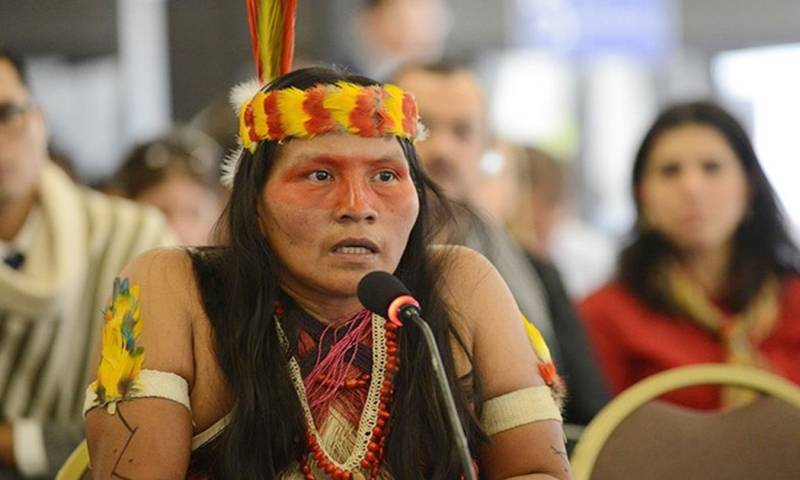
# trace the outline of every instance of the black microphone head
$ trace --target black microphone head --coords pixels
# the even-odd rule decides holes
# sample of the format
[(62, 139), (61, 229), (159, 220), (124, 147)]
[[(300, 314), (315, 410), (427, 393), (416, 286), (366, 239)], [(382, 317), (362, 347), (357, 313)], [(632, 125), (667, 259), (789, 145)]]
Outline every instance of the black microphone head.
[(371, 311), (388, 319), (388, 309), (391, 303), (400, 296), (411, 294), (403, 283), (396, 276), (384, 271), (373, 271), (363, 277), (359, 283), (357, 289), (357, 294), (362, 305)]

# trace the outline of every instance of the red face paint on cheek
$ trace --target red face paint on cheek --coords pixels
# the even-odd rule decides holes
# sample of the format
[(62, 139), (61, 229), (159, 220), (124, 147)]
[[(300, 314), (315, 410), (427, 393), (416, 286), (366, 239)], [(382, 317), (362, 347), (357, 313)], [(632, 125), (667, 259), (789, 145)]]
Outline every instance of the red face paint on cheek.
[(300, 208), (324, 209), (329, 207), (324, 200), (326, 196), (324, 190), (319, 187), (321, 186), (304, 179), (304, 173), (309, 174), (312, 172), (298, 169), (290, 169), (276, 175), (267, 182), (264, 193), (267, 203), (290, 205)]
[(275, 179), (269, 181), (264, 191), (262, 202), (264, 209), (262, 224), (268, 239), (280, 258), (285, 261), (294, 256), (293, 250), (300, 249), (304, 251), (306, 255), (311, 254), (316, 250), (315, 245), (321, 237), (321, 231), (327, 223), (325, 219), (327, 215), (325, 210), (316, 205), (295, 185)]
[(384, 189), (378, 188), (376, 194), (376, 206), (383, 210), (392, 214), (399, 214), (401, 215), (410, 211), (414, 211), (414, 218), (418, 212), (419, 204), (416, 188), (410, 179), (400, 179), (400, 183)]

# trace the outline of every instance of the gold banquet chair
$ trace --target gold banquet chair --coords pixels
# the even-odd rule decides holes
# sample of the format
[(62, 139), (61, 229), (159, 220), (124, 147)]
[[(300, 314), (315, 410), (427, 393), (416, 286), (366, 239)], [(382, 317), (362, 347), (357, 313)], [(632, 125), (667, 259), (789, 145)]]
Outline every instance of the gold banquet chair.
[(56, 475), (56, 480), (79, 480), (92, 478), (89, 472), (89, 455), (85, 439), (70, 455)]
[[(679, 479), (683, 480), (800, 479), (800, 387), (778, 376), (756, 368), (721, 364), (703, 364), (668, 370), (644, 379), (624, 391), (601, 410), (584, 431), (574, 450), (571, 460), (575, 480)], [(681, 388), (702, 385), (719, 385), (743, 387), (763, 394), (750, 404), (727, 411), (705, 412), (688, 409), (657, 400), (660, 395)]]

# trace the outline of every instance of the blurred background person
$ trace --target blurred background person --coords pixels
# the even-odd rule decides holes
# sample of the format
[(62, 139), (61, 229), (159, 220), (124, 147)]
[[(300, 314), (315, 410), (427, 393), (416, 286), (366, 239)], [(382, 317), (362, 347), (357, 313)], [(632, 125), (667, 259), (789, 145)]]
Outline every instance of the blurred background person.
[(478, 214), (456, 219), (456, 225), (448, 225), (453, 243), (462, 243), (481, 252), (490, 260), (506, 280), (524, 315), (540, 329), (547, 339), (560, 373), (566, 381), (568, 393), (565, 421), (575, 423), (586, 423), (606, 400), (602, 387), (595, 389), (595, 385), (601, 385), (599, 373), (593, 364), (576, 360), (575, 353), (582, 359), (589, 346), (583, 334), (575, 335), (575, 331), (584, 328), (574, 317), (553, 318), (548, 305), (548, 297), (542, 282), (522, 251), (505, 231), (503, 225), (483, 216), (480, 202), (482, 178), (481, 164), (489, 150), (490, 138), (484, 94), (476, 77), (467, 68), (443, 64), (424, 66), (406, 66), (397, 73), (393, 82), (414, 93), (423, 122), (429, 130), (429, 136), (416, 144), (420, 160), (426, 171), (448, 196), (474, 210)]
[(107, 300), (106, 286), (132, 257), (150, 248), (170, 244), (172, 240), (162, 216), (154, 209), (144, 208), (126, 200), (107, 197), (79, 186), (48, 158), (47, 147), (48, 132), (43, 113), (29, 93), (23, 62), (11, 52), (0, 49), (0, 250), (3, 260), (0, 264), (0, 478), (52, 476), (82, 437), (82, 403), (92, 345), (103, 321), (101, 311)]
[(129, 152), (119, 170), (109, 182), (109, 191), (141, 203), (156, 207), (163, 212), (182, 245), (209, 245), (210, 234), (222, 211), (226, 195), (220, 181), (220, 166), (223, 151), (213, 139), (199, 131), (186, 127), (177, 127), (160, 138), (138, 145)]
[(551, 250), (553, 233), (560, 220), (565, 214), (565, 210), (567, 183), (566, 172), (554, 159), (540, 150), (532, 147), (518, 147), (509, 152), (509, 160), (513, 164), (515, 189), (516, 193), (514, 206), (507, 219), (512, 236), (529, 254), (539, 258), (552, 260)]
[(440, 61), (444, 52), (447, 37), (452, 27), (452, 16), (448, 2), (444, 0), (357, 0), (358, 4), (351, 18), (353, 41), (347, 43), (347, 55), (338, 65), (348, 67), (353, 71), (379, 80), (388, 78), (399, 66), (409, 63), (431, 63)]
[(480, 206), (481, 211), (487, 215), (496, 223), (500, 225), (505, 225), (508, 219), (512, 218), (518, 206), (518, 199), (520, 195), (519, 183), (517, 179), (518, 172), (517, 157), (517, 147), (500, 140), (495, 140), (491, 148), (485, 152), (479, 164), (480, 178), (476, 195), (476, 204)]
[[(695, 363), (722, 362), (758, 366), (800, 384), (800, 277), (798, 273), (798, 249), (789, 236), (779, 204), (743, 128), (729, 113), (712, 103), (696, 102), (671, 106), (660, 114), (643, 139), (633, 166), (633, 193), (638, 215), (629, 244), (620, 255), (618, 278), (583, 301), (580, 308), (606, 375), (615, 393), (656, 372)], [(665, 396), (670, 401), (693, 408), (708, 409), (735, 405), (745, 400), (741, 391), (705, 387), (682, 390)]]
[(502, 229), (473, 214), (480, 181), (480, 162), (489, 145), (489, 135), (483, 93), (475, 75), (464, 67), (441, 64), (420, 66), (406, 66), (397, 73), (392, 83), (414, 93), (422, 121), (428, 130), (428, 137), (416, 144), (422, 166), (449, 198), (468, 208), (446, 229), (447, 240), (468, 245), (488, 257), (507, 281), (523, 313), (543, 331), (548, 338), (553, 339), (552, 325), (546, 310), (541, 284), (536, 276), (521, 260), (521, 253)]
[(568, 164), (541, 149), (533, 147), (523, 147), (509, 153), (517, 153), (516, 172), (518, 200), (510, 227), (513, 238), (531, 254), (554, 265), (562, 277), (570, 297), (574, 300), (581, 299), (610, 279), (613, 274), (616, 252), (614, 241), (577, 215), (575, 207), (576, 197), (573, 193), (571, 171)]
[(478, 188), (477, 203), (480, 209), (490, 215), (498, 225), (503, 225), (522, 248), (530, 266), (534, 269), (543, 286), (548, 313), (552, 319), (556, 334), (562, 341), (563, 357), (561, 371), (569, 373), (570, 393), (566, 408), (566, 417), (571, 424), (586, 425), (609, 399), (608, 391), (574, 304), (569, 295), (559, 270), (546, 253), (541, 253), (531, 238), (536, 236), (533, 230), (539, 222), (534, 223), (536, 210), (531, 208), (528, 201), (531, 179), (530, 149), (517, 146), (505, 141), (497, 141), (481, 162), (481, 180)]

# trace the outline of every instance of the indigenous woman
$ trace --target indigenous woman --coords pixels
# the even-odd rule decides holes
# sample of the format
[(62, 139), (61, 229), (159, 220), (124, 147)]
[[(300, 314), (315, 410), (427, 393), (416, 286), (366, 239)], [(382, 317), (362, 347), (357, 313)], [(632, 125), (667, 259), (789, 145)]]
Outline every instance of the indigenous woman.
[[(698, 363), (725, 362), (754, 365), (800, 384), (800, 278), (798, 274), (798, 250), (788, 234), (777, 201), (744, 130), (732, 116), (714, 104), (699, 102), (676, 105), (664, 110), (647, 133), (637, 153), (633, 169), (633, 188), (638, 214), (631, 244), (621, 253), (618, 278), (583, 301), (580, 308), (612, 390), (618, 392), (649, 375), (674, 367)], [(671, 394), (666, 399), (687, 406), (709, 410), (748, 401), (743, 391), (704, 387), (681, 390)]]
[(97, 380), (87, 391), (86, 431), (94, 474), (100, 478), (337, 478), (458, 479), (463, 472), (422, 333), (413, 325), (398, 326), (363, 308), (355, 292), (362, 276), (377, 269), (394, 273), (415, 295), (435, 335), (480, 478), (570, 478), (559, 413), (547, 384), (554, 381), (550, 368), (539, 368), (516, 305), (503, 280), (485, 259), (467, 248), (431, 246), (427, 218), (430, 201), (443, 201), (418, 164), (413, 145), (418, 126), (413, 97), (397, 87), (324, 69), (304, 69), (277, 78), (243, 104), (241, 118), (243, 150), (232, 170), (232, 191), (224, 217), (224, 246), (187, 250), (157, 250), (136, 259), (119, 277), (106, 316)]

